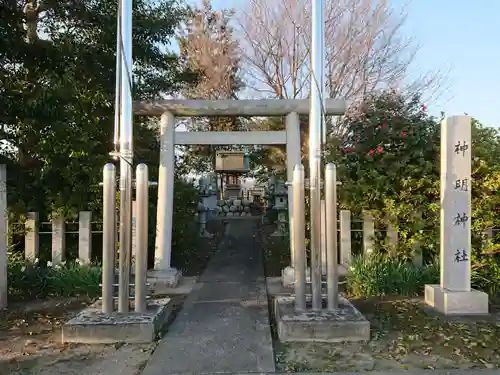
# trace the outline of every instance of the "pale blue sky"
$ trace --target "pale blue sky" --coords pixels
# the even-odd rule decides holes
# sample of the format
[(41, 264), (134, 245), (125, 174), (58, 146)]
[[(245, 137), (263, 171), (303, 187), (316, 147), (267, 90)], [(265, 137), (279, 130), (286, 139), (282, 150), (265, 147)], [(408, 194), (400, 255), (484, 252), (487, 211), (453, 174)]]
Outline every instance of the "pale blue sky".
[[(441, 69), (446, 70), (450, 69), (449, 80), (449, 93), (436, 103), (428, 103), (429, 110), (434, 114), (444, 111), (449, 115), (459, 115), (465, 112), (486, 124), (500, 126), (500, 104), (498, 96), (500, 85), (500, 0), (483, 0), (477, 1), (463, 0), (388, 0), (398, 8), (407, 3), (408, 19), (406, 26), (408, 34), (413, 36), (421, 47), (417, 59), (417, 69), (428, 70)], [(211, 0), (214, 8), (230, 7), (238, 9), (247, 0)]]

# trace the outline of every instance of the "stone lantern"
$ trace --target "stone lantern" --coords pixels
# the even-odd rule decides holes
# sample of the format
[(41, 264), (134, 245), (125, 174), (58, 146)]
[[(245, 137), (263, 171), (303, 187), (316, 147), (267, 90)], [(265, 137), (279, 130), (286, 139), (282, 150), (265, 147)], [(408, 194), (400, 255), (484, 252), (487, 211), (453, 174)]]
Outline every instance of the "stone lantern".
[(273, 199), (272, 200), (273, 207), (278, 213), (277, 227), (275, 231), (271, 236), (286, 236), (288, 235), (286, 223), (287, 223), (287, 211), (288, 207), (287, 190), (284, 182), (280, 180), (275, 182), (274, 186), (274, 190), (272, 194)]

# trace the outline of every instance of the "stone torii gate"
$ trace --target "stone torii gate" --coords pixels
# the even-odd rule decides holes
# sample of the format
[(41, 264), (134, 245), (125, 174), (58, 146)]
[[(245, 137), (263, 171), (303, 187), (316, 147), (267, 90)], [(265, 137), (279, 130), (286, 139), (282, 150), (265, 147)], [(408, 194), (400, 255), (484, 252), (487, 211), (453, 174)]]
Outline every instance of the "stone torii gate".
[[(133, 103), (133, 115), (161, 117), (160, 126), (160, 163), (158, 181), (157, 222), (155, 248), (155, 264), (154, 269), (149, 275), (151, 284), (155, 284), (155, 289), (163, 287), (176, 287), (180, 277), (180, 271), (171, 267), (171, 248), (172, 236), (174, 173), (175, 163), (175, 145), (253, 145), (257, 144), (266, 145), (274, 145), (285, 144), (287, 155), (287, 177), (288, 183), (292, 181), (294, 166), (301, 163), (301, 149), (299, 115), (310, 115), (310, 101), (306, 99), (283, 99), (279, 100), (165, 100)], [(175, 117), (214, 117), (216, 116), (238, 116), (242, 117), (263, 116), (286, 116), (286, 130), (280, 131), (186, 132), (175, 132)], [(328, 99), (324, 101), (324, 115), (344, 115), (348, 103), (344, 100)], [(288, 203), (289, 213), (289, 224), (293, 219), (293, 206), (291, 190), (289, 185)], [(290, 244), (293, 244), (293, 232), (290, 224)], [(291, 258), (293, 263), (295, 249), (291, 248)]]

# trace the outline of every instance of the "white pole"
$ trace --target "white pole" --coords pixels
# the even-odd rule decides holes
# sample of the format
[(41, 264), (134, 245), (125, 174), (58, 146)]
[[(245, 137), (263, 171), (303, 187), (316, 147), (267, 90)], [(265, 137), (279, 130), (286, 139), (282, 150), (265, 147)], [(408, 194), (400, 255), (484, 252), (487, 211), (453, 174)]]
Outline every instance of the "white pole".
[(312, 310), (320, 310), (322, 306), (321, 285), (321, 189), (321, 163), (322, 105), (324, 62), (323, 52), (324, 36), (324, 28), (322, 22), (324, 5), (322, 0), (312, 0), (312, 8), (311, 17), (312, 21), (311, 28), (312, 39), (311, 48), (311, 89), (309, 127), (310, 200), (311, 265), (312, 305)]
[(336, 184), (336, 167), (333, 163), (326, 166), (325, 177), (325, 184), (326, 224), (326, 237), (327, 277), (327, 292), (328, 310), (334, 310), (338, 308), (338, 270), (337, 265), (338, 261), (337, 240), (337, 211), (336, 207), (337, 203)]
[(137, 243), (135, 263), (135, 311), (142, 313), (146, 311), (146, 298), (147, 290), (146, 286), (147, 278), (147, 265), (148, 243), (148, 212), (149, 186), (148, 167), (144, 164), (139, 164), (136, 169), (136, 205), (137, 209), (136, 222), (136, 233)]
[(113, 297), (115, 272), (115, 248), (116, 244), (115, 239), (116, 223), (115, 219), (116, 211), (116, 173), (114, 164), (109, 163), (104, 166), (103, 173), (103, 242), (102, 287), (102, 313), (107, 314), (113, 313), (114, 307), (114, 301)]
[(295, 307), (297, 311), (302, 311), (306, 309), (306, 260), (305, 237), (305, 205), (304, 182), (304, 170), (303, 165), (299, 164), (295, 166), (293, 173), (293, 199), (294, 211), (293, 230), (294, 234), (293, 238), (294, 242), (295, 260), (295, 285)]
[(155, 262), (154, 269), (160, 271), (169, 271), (171, 268), (171, 252), (172, 230), (173, 208), (174, 186), (174, 171), (175, 161), (174, 136), (175, 118), (171, 112), (166, 112), (161, 116), (160, 127), (160, 161), (158, 183), (157, 222), (155, 250)]
[(121, 84), (120, 97), (121, 101), (120, 106), (120, 165), (120, 237), (119, 270), (119, 291), (118, 312), (129, 312), (131, 244), (132, 242), (132, 182), (133, 160), (133, 129), (132, 106), (132, 28), (132, 0), (121, 0), (120, 14), (121, 26), (121, 33), (120, 37), (122, 45), (121, 62)]
[(301, 152), (300, 129), (300, 125), (299, 116), (295, 111), (286, 116), (285, 125), (286, 123), (286, 143), (287, 165), (287, 170), (288, 194), (287, 192), (288, 206), (289, 231), (291, 260), (291, 266), (295, 268), (294, 229), (293, 231), (294, 226), (293, 221), (294, 221), (293, 192), (293, 179), (294, 169), (296, 165), (301, 164)]

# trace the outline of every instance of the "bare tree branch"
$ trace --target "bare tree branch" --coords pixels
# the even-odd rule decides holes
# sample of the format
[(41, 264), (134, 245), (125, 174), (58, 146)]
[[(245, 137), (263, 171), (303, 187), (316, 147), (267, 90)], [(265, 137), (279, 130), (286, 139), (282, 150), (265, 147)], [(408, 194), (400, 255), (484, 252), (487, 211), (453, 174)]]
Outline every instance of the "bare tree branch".
[[(326, 92), (329, 97), (338, 97), (359, 101), (370, 92), (387, 87), (430, 92), (436, 95), (439, 91), (445, 78), (441, 71), (431, 72), (416, 79), (412, 82), (408, 82), (408, 75), (419, 49), (412, 37), (405, 37), (403, 28), (407, 19), (407, 14), (404, 8), (398, 11), (391, 8), (387, 0), (330, 0), (326, 2), (325, 18)], [(245, 73), (249, 82), (249, 88), (276, 98), (303, 98), (309, 95), (310, 2), (305, 0), (249, 0), (249, 6), (238, 16), (241, 47)]]
[[(179, 41), (181, 61), (185, 64), (185, 67), (199, 74), (198, 81), (194, 85), (186, 87), (182, 92), (182, 96), (189, 99), (208, 99), (212, 100), (225, 99), (237, 99), (236, 95), (242, 84), (240, 73), (240, 50), (237, 42), (234, 37), (231, 22), (235, 10), (225, 9), (218, 11), (213, 10), (209, 0), (204, 0), (202, 6), (194, 11), (185, 28), (180, 32)], [(213, 170), (215, 163), (215, 146), (193, 146), (183, 152), (183, 162), (199, 172)], [(236, 118), (219, 118), (193, 119), (189, 121), (184, 121), (183, 125), (189, 130), (218, 131), (241, 130), (242, 122)]]

